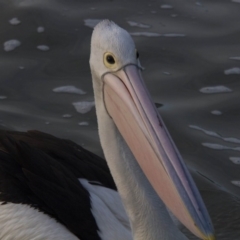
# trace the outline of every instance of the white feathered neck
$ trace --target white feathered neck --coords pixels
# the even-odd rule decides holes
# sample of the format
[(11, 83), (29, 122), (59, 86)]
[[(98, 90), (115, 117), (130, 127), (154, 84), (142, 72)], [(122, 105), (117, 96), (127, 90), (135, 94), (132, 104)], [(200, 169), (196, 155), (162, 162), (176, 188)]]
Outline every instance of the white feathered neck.
[(103, 56), (105, 52), (112, 52), (118, 60), (118, 68), (130, 63), (137, 64), (136, 57), (135, 46), (131, 37), (127, 32), (112, 22), (105, 20), (96, 26), (92, 35), (90, 63), (92, 74), (93, 86), (95, 98), (98, 125), (100, 140), (105, 157), (124, 204), (127, 213), (130, 219), (134, 240), (186, 240), (186, 238), (176, 227), (173, 223), (163, 203), (159, 198), (146, 178), (127, 145), (106, 111), (103, 100), (103, 83), (101, 77), (104, 73), (110, 71), (103, 65)]

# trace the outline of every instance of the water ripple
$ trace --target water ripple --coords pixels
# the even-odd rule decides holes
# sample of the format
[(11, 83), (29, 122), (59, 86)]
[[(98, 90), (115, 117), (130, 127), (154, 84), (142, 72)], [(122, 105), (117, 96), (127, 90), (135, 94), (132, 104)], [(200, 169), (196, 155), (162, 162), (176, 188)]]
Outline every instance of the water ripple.
[(236, 143), (240, 143), (240, 139), (231, 137), (223, 137), (217, 133), (212, 131), (206, 130), (198, 126), (194, 125), (189, 125), (190, 128), (204, 132), (205, 134), (210, 136), (219, 138), (227, 142)]
[(214, 143), (202, 143), (203, 146), (213, 149), (218, 150), (229, 150), (240, 151), (240, 147), (230, 147)]
[(223, 93), (232, 92), (232, 90), (231, 89), (224, 86), (207, 86), (209, 87), (204, 87), (199, 90), (200, 92), (208, 94), (215, 93)]

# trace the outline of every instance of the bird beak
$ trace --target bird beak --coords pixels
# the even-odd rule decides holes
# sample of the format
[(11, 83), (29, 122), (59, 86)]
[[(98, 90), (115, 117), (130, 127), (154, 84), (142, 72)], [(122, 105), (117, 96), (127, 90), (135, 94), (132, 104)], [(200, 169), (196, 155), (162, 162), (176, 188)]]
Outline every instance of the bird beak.
[(104, 84), (104, 99), (107, 112), (112, 118), (121, 134), (125, 140), (146, 176), (158, 195), (174, 215), (193, 233), (200, 238), (206, 240), (215, 240), (214, 232), (210, 218), (199, 192), (173, 141), (168, 132), (146, 88), (138, 67), (134, 65), (126, 65), (125, 67), (113, 73), (108, 73), (103, 76)]

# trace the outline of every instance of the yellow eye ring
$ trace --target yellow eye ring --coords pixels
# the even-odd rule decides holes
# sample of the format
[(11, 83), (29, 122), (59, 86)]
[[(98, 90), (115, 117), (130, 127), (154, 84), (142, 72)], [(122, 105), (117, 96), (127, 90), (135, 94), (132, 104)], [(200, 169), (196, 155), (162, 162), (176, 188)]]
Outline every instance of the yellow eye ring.
[(105, 66), (109, 68), (114, 68), (116, 65), (116, 60), (115, 56), (111, 53), (110, 52), (106, 52), (104, 55), (104, 60), (103, 58), (104, 64)]

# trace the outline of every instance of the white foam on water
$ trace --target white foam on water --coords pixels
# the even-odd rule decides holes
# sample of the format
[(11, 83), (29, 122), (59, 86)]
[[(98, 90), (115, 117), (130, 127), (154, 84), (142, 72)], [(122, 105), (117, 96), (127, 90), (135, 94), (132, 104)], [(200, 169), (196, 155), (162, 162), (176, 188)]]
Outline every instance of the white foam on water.
[(185, 34), (171, 33), (162, 34), (150, 32), (131, 32), (133, 33), (129, 33), (133, 36), (138, 36), (153, 37), (183, 37), (187, 36)]
[(227, 142), (235, 143), (239, 143), (240, 145), (240, 139), (231, 137), (224, 137), (215, 132), (207, 130), (204, 129), (198, 126), (194, 125), (189, 125), (190, 128), (204, 132), (205, 134), (210, 136), (219, 138)]
[(206, 135), (217, 137), (220, 137), (220, 135), (215, 132), (206, 130), (197, 126), (193, 125), (189, 125), (190, 128), (204, 132)]
[(45, 45), (38, 45), (37, 48), (38, 49), (42, 51), (48, 51), (50, 49), (49, 46)]
[(166, 33), (168, 34), (163, 34), (164, 37), (185, 37), (186, 35), (186, 34), (172, 33)]
[(129, 33), (133, 36), (139, 36), (154, 37), (158, 37), (162, 35), (158, 33), (146, 32), (131, 32), (133, 33)]
[(212, 143), (202, 143), (203, 146), (213, 149), (217, 150), (221, 150), (230, 149), (228, 147), (218, 144)]
[(140, 23), (132, 21), (127, 21), (129, 25), (133, 27), (146, 28), (150, 28), (150, 25)]
[(90, 124), (87, 122), (79, 122), (78, 125), (83, 126), (88, 126)]
[(13, 25), (17, 25), (21, 23), (21, 21), (17, 18), (16, 17), (11, 19), (10, 18), (9, 23)]
[(172, 6), (168, 4), (164, 4), (159, 7), (162, 9), (173, 9), (173, 6)]
[(65, 118), (71, 118), (73, 116), (70, 114), (63, 114), (62, 117)]
[(199, 90), (200, 92), (208, 94), (215, 93), (221, 93), (232, 92), (232, 90), (231, 89), (224, 86), (210, 86), (208, 87), (204, 87)]
[(230, 57), (228, 58), (232, 60), (236, 60), (240, 61), (240, 55), (239, 57), (235, 56), (237, 57)]
[(4, 44), (4, 50), (8, 52), (8, 51), (12, 51), (13, 50), (17, 47), (21, 45), (21, 42), (20, 41), (16, 39), (11, 39), (13, 40), (9, 40), (5, 42), (4, 42), (3, 46)]
[(95, 102), (93, 101), (84, 101), (80, 102), (76, 102), (72, 103), (75, 108), (77, 112), (84, 114), (88, 112), (92, 109), (93, 106), (95, 106)]
[(239, 165), (240, 163), (240, 157), (229, 157), (230, 160), (235, 164)]
[(203, 146), (216, 150), (229, 150), (240, 151), (240, 147), (230, 147), (214, 143), (202, 143)]
[(235, 180), (231, 181), (232, 184), (238, 187), (240, 187), (240, 180)]
[(90, 28), (94, 28), (101, 20), (102, 22), (102, 19), (84, 19), (84, 25), (90, 27)]
[(236, 3), (240, 3), (240, 0), (232, 0), (232, 2)]
[(163, 72), (163, 74), (167, 75), (171, 75), (170, 74), (169, 72)]
[(67, 86), (63, 86), (57, 87), (52, 90), (53, 92), (62, 93), (69, 93), (78, 94), (83, 95), (81, 94), (86, 94), (86, 92), (82, 90), (81, 89), (71, 85)]
[(218, 110), (213, 110), (210, 112), (214, 115), (222, 115), (222, 112)]
[(1, 96), (0, 94), (0, 100), (6, 99), (8, 97), (6, 96)]
[(45, 30), (46, 29), (42, 26), (40, 26), (37, 28), (37, 32), (40, 33), (44, 32)]
[(240, 68), (239, 67), (235, 67), (230, 69), (224, 70), (224, 74), (226, 75), (235, 74), (240, 74)]

